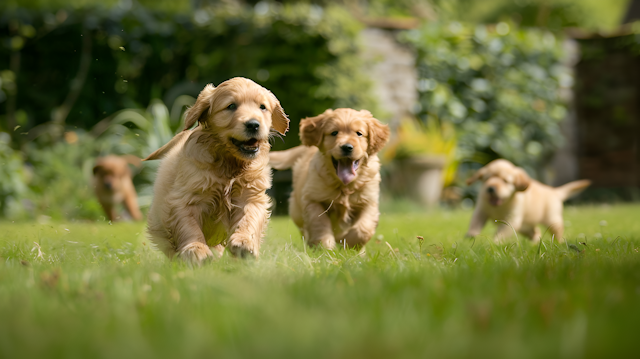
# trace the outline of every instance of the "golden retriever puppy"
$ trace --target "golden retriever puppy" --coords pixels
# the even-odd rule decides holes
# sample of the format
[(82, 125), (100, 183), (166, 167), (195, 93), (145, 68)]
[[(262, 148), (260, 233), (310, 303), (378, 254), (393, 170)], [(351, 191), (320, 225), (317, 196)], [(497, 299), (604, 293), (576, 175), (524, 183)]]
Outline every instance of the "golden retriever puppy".
[[(517, 231), (536, 241), (540, 240), (541, 234), (538, 224), (549, 227), (549, 231), (558, 242), (562, 242), (564, 229), (563, 214), (563, 201), (579, 193), (589, 186), (591, 182), (587, 180), (582, 180), (571, 182), (556, 188), (545, 185), (530, 178), (524, 170), (503, 159), (499, 159), (491, 162), (476, 172), (466, 183), (470, 184), (478, 180), (483, 181), (483, 185), (478, 197), (476, 207), (473, 214), (467, 236), (475, 237), (480, 233), (487, 220), (505, 220)], [(509, 226), (500, 224), (494, 238), (497, 243), (512, 235), (513, 231)]]
[(129, 164), (140, 166), (140, 159), (134, 156), (120, 156), (109, 155), (109, 156), (98, 158), (93, 169), (95, 193), (107, 217), (111, 221), (115, 221), (119, 218), (116, 213), (116, 206), (122, 204), (133, 219), (137, 221), (142, 220), (142, 215), (138, 207), (137, 196), (132, 180), (132, 176)]
[(289, 214), (302, 233), (307, 243), (312, 246), (321, 245), (328, 249), (332, 249), (338, 244), (352, 248), (360, 248), (368, 242), (376, 230), (379, 214), (380, 163), (377, 153), (387, 143), (390, 133), (389, 128), (374, 118), (370, 112), (343, 108), (334, 110), (328, 110), (319, 116), (303, 119), (300, 124), (300, 137), (303, 145), (285, 151), (271, 152), (269, 164), (276, 169), (285, 169), (293, 167), (293, 191), (290, 198)]
[[(163, 158), (154, 186), (154, 197), (148, 216), (148, 232), (152, 241), (171, 259), (175, 256), (197, 264), (213, 256), (210, 247), (214, 247), (221, 254), (224, 243), (233, 255), (241, 257), (252, 256), (257, 257), (264, 229), (269, 217), (269, 198), (265, 192), (271, 185), (271, 175), (268, 166), (269, 138), (272, 129), (284, 135), (287, 130), (289, 121), (276, 97), (268, 90), (246, 78), (233, 78), (217, 86), (207, 85), (199, 95), (194, 105), (186, 113), (184, 131), (177, 135), (167, 144), (144, 160)], [(195, 129), (190, 130), (196, 123), (200, 124)]]

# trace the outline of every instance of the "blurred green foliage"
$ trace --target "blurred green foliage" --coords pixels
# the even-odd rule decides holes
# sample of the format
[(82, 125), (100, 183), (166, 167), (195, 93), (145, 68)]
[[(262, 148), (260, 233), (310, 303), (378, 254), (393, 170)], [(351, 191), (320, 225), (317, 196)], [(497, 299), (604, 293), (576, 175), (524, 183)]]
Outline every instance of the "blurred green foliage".
[(511, 21), (525, 27), (536, 27), (548, 29), (554, 31), (561, 31), (566, 27), (579, 27), (592, 30), (612, 30), (619, 26), (630, 0), (485, 0), (484, 0), (432, 0), (433, 3), (438, 11), (439, 19), (443, 21), (460, 21), (472, 23), (496, 23), (502, 21)]
[[(362, 26), (343, 8), (331, 5), (324, 7), (308, 4), (285, 4), (261, 2), (253, 6), (237, 4), (203, 7), (191, 12), (169, 12), (146, 8), (135, 2), (123, 1), (112, 7), (92, 6), (73, 8), (22, 8), (6, 9), (0, 19), (0, 68), (15, 79), (14, 91), (6, 95), (3, 102), (15, 104), (0, 107), (0, 124), (20, 125), (28, 132), (40, 125), (53, 123), (87, 129), (104, 117), (124, 108), (142, 108), (156, 98), (171, 104), (177, 96), (184, 94), (196, 96), (206, 83), (216, 84), (235, 76), (248, 77), (270, 89), (280, 100), (293, 122), (285, 143), (277, 142), (275, 148), (285, 148), (299, 143), (297, 136), (298, 119), (320, 113), (330, 107), (348, 107), (376, 109), (369, 93), (369, 82), (362, 72), (362, 62), (358, 56), (357, 35)], [(38, 131), (13, 138), (18, 143), (28, 142), (38, 135)]]
[[(145, 110), (125, 109), (102, 121), (89, 131), (79, 130), (65, 132), (62, 141), (53, 141), (50, 136), (44, 136), (26, 146), (24, 150), (27, 166), (32, 169), (33, 175), (29, 185), (30, 191), (24, 196), (28, 216), (44, 215), (57, 219), (104, 219), (104, 215), (94, 195), (92, 169), (97, 157), (113, 154), (120, 155), (131, 154), (142, 158), (170, 140), (176, 132), (182, 129), (180, 114), (184, 106), (193, 104), (195, 99), (185, 95), (176, 100), (171, 111), (162, 103), (156, 100)], [(139, 197), (139, 204), (144, 207), (150, 203), (152, 194), (152, 187), (159, 161), (145, 162), (141, 169), (132, 170)]]
[(460, 158), (473, 162), (484, 163), (500, 157), (510, 160), (534, 173), (548, 160), (562, 140), (558, 124), (566, 115), (566, 109), (559, 97), (560, 88), (572, 86), (573, 79), (569, 68), (562, 63), (563, 55), (561, 40), (549, 32), (532, 29), (525, 30), (516, 28), (513, 24), (503, 23), (496, 25), (468, 25), (456, 22), (446, 23), (429, 23), (417, 30), (406, 32), (402, 38), (418, 50), (419, 89), (420, 99), (419, 117), (425, 122), (453, 123), (458, 137), (458, 149)]
[[(1, 205), (25, 208), (23, 213), (3, 214), (16, 219), (25, 214), (74, 219), (95, 219), (103, 216), (93, 195), (91, 169), (96, 157), (109, 154), (131, 154), (144, 157), (168, 141), (178, 128), (181, 113), (207, 83), (217, 84), (234, 76), (249, 77), (269, 89), (278, 97), (292, 121), (288, 136), (274, 142), (275, 150), (298, 145), (298, 119), (318, 114), (331, 107), (366, 108), (375, 112), (375, 104), (369, 93), (370, 82), (363, 73), (357, 36), (362, 26), (346, 9), (330, 4), (324, 7), (305, 3), (281, 4), (272, 1), (253, 4), (232, 2), (171, 5), (167, 0), (152, 4), (126, 1), (100, 3), (93, 1), (28, 1), (24, 3), (3, 2), (0, 18), (0, 129), (12, 137), (6, 144), (6, 154), (20, 168), (33, 170), (33, 181), (12, 179), (32, 188), (30, 194), (15, 186), (3, 192)], [(150, 202), (156, 163), (146, 163), (134, 180), (143, 206)], [(25, 163), (21, 165), (17, 153), (9, 152), (11, 148), (23, 150)], [(163, 103), (175, 105), (170, 112)]]
[(58, 220), (65, 219), (97, 219), (103, 215), (99, 204), (95, 198), (92, 182), (92, 169), (95, 159), (95, 139), (83, 131), (67, 133), (67, 140), (54, 142), (46, 146), (39, 146), (31, 143), (25, 152), (27, 156), (27, 160), (33, 171), (33, 176), (29, 186), (32, 192), (27, 198), (28, 215), (32, 218), (38, 215), (51, 217)]
[[(93, 197), (90, 169), (96, 156), (111, 154), (134, 154), (142, 158), (165, 143), (179, 127), (180, 114), (207, 82), (217, 84), (235, 75), (251, 78), (274, 92), (293, 121), (287, 137), (273, 144), (276, 150), (298, 145), (298, 120), (334, 107), (366, 108), (376, 113), (377, 109), (359, 52), (358, 34), (363, 26), (359, 19), (382, 17), (413, 17), (429, 21), (419, 29), (405, 32), (400, 36), (418, 52), (420, 107), (417, 112), (425, 128), (455, 127), (458, 159), (482, 164), (496, 157), (508, 158), (535, 174), (562, 141), (558, 126), (566, 111), (557, 94), (564, 87), (571, 86), (573, 79), (562, 61), (561, 38), (545, 30), (523, 29), (534, 25), (554, 31), (570, 26), (613, 28), (626, 6), (626, 0), (608, 2), (565, 0), (489, 0), (481, 2), (469, 0), (273, 1), (200, 0), (191, 2), (108, 0), (7, 0), (0, 5), (0, 121), (2, 161), (10, 164), (0, 170), (0, 216), (18, 217), (28, 214), (43, 214), (57, 218), (97, 218), (102, 215)], [(134, 179), (143, 205), (149, 202), (156, 163), (148, 163)], [(478, 22), (506, 20), (495, 25), (471, 25)], [(416, 140), (411, 150), (422, 149)], [(174, 104), (170, 111), (164, 104)]]
[(21, 153), (10, 148), (10, 136), (4, 132), (0, 132), (0, 217), (13, 217), (21, 215), (23, 211), (23, 207), (21, 201), (28, 193), (27, 183), (29, 178), (29, 173), (23, 163), (23, 159)]

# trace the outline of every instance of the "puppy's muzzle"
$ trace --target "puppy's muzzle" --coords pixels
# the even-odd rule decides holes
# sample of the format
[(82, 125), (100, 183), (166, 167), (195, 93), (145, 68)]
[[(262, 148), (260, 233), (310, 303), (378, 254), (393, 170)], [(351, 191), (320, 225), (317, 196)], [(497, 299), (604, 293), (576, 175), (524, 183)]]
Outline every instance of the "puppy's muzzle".
[(487, 188), (487, 192), (490, 194), (495, 194), (496, 190), (495, 191), (495, 187), (491, 186)]

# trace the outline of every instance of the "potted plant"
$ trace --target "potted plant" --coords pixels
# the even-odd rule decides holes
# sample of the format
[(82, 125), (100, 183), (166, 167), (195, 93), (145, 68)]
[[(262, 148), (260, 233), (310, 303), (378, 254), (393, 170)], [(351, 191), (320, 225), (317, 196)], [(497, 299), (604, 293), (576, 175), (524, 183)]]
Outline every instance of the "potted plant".
[(387, 146), (382, 154), (382, 160), (387, 166), (390, 171), (387, 171), (390, 188), (393, 192), (412, 198), (427, 206), (433, 206), (439, 203), (443, 187), (450, 185), (454, 181), (457, 164), (455, 156), (457, 142), (453, 126), (446, 124), (440, 124), (434, 120), (424, 123), (414, 118), (405, 118), (400, 124), (396, 131), (395, 136)]

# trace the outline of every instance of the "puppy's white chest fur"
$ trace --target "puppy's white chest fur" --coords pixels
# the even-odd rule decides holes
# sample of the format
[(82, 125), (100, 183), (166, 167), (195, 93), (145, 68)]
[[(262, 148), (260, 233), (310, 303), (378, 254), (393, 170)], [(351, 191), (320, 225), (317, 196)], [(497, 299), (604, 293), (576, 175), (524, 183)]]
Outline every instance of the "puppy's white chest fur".
[(494, 206), (490, 204), (488, 200), (484, 199), (482, 201), (479, 205), (483, 208), (484, 213), (486, 213), (487, 217), (492, 220), (502, 220), (509, 221), (513, 220), (513, 216), (520, 216), (522, 211), (522, 205), (524, 201), (524, 195), (521, 193), (515, 193), (512, 198), (506, 201), (502, 204), (498, 206)]

